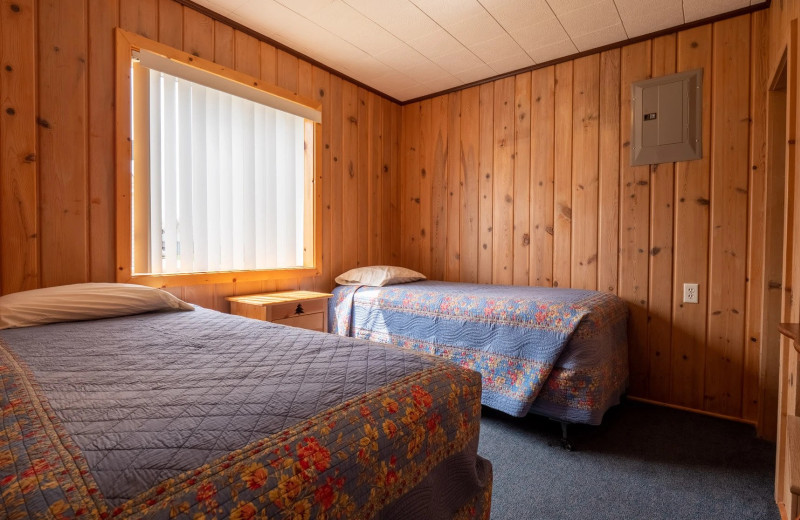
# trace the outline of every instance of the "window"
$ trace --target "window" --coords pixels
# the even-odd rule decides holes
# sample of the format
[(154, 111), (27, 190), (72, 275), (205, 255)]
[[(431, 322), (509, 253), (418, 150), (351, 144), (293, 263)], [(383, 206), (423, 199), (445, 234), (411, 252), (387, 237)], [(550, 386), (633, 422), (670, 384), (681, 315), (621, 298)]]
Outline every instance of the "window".
[(119, 177), (118, 188), (118, 238), (119, 280), (168, 285), (318, 274), (319, 190), (315, 172), (320, 116), (318, 104), (285, 91), (260, 85), (259, 81), (135, 35), (118, 30), (118, 60), (123, 86), (117, 90), (117, 131), (130, 136), (129, 154), (118, 158)]

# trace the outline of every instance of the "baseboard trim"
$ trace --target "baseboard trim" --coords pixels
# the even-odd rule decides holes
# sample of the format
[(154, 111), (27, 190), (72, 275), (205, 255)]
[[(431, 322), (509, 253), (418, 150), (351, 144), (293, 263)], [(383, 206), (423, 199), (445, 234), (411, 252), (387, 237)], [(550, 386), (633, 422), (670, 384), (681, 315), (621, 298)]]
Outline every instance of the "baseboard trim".
[(746, 424), (756, 426), (758, 422), (737, 417), (701, 410), (663, 402), (628, 395), (627, 399), (648, 404), (670, 408), (705, 415), (717, 418)]

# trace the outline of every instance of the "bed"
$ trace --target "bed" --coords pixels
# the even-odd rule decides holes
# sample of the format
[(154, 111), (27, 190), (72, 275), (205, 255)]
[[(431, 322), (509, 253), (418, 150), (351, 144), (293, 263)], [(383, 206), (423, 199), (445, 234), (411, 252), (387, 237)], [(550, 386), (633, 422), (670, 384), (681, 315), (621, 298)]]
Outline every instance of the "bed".
[(432, 281), (420, 281), (382, 287), (343, 285), (336, 288), (330, 301), (329, 328), (337, 334), (387, 343), (440, 356), (481, 372), (483, 380), (482, 403), (487, 406), (517, 417), (535, 413), (567, 423), (599, 424), (608, 408), (618, 403), (627, 386), (628, 374), (627, 333), (627, 308), (622, 300), (608, 293), (569, 289), (486, 285)]
[(226, 315), (197, 307), (194, 312), (165, 312), (0, 330), (0, 408), (2, 415), (0, 442), (0, 517), (5, 518), (272, 518), (489, 518), (492, 465), (477, 455), (480, 412), (480, 375), (439, 359), (373, 343)]

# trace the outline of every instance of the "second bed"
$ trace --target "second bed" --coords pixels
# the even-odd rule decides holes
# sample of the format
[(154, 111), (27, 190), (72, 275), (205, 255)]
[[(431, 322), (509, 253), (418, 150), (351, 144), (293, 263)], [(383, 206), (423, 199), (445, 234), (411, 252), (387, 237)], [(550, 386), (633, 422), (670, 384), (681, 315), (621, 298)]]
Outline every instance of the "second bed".
[(599, 424), (608, 408), (618, 403), (628, 383), (627, 307), (621, 299), (611, 294), (586, 290), (488, 285), (430, 281), (424, 281), (383, 287), (338, 286), (330, 302), (329, 329), (333, 333), (392, 344), (438, 355), (480, 372), (483, 380), (482, 404), (517, 417), (533, 412), (567, 423)]

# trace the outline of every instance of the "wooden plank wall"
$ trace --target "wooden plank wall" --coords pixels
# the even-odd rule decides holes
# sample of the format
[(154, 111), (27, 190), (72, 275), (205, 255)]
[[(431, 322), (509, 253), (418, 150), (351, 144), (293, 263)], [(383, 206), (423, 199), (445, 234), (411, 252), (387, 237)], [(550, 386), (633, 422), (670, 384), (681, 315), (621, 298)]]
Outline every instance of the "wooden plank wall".
[(323, 274), (315, 279), (289, 280), (179, 287), (171, 290), (189, 301), (227, 311), (226, 295), (295, 288), (331, 290), (333, 277), (350, 268), (371, 263), (399, 263), (398, 190), (400, 106), (172, 0), (23, 0), (3, 4), (0, 14), (0, 52), (4, 69), (0, 71), (0, 140), (3, 144), (0, 172), (0, 294), (38, 287), (80, 282), (114, 280), (114, 146), (113, 93), (114, 85), (113, 28), (120, 27), (323, 101)]
[[(630, 308), (631, 395), (752, 421), (757, 420), (760, 334), (746, 328), (746, 316), (761, 317), (760, 298), (747, 298), (748, 283), (763, 284), (756, 233), (749, 233), (749, 216), (763, 214), (765, 176), (756, 172), (763, 167), (765, 78), (755, 65), (767, 53), (766, 12), (732, 18), (596, 54), (402, 107), (401, 262), (434, 278), (486, 283), (572, 287), (614, 292), (626, 300)], [(703, 160), (638, 167), (630, 167), (630, 82), (700, 67), (704, 69), (703, 98)], [(682, 283), (699, 283), (700, 305), (682, 304)], [(440, 178), (438, 171), (460, 169), (460, 173)], [(442, 204), (443, 199), (458, 196), (458, 203)]]

